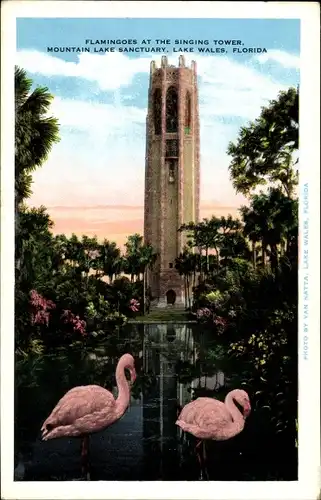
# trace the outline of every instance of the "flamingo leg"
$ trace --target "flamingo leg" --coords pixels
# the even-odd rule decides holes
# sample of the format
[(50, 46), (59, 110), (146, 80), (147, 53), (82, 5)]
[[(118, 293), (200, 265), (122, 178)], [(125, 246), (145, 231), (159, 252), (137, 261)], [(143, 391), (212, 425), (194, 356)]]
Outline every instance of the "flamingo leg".
[(209, 476), (207, 468), (207, 458), (206, 447), (206, 443), (207, 442), (203, 441), (203, 460), (205, 476), (206, 479), (209, 480)]
[(196, 451), (196, 455), (200, 465), (200, 480), (203, 480), (203, 463), (200, 451), (199, 449), (202, 444), (202, 440), (198, 440), (195, 447)]
[(90, 480), (89, 465), (89, 437), (90, 436), (86, 435), (82, 437), (81, 457), (82, 472), (83, 476), (85, 476), (86, 480)]
[[(207, 480), (210, 478), (209, 477), (206, 465), (207, 456), (206, 453), (206, 448), (205, 441), (201, 440), (198, 440), (196, 444), (196, 453), (200, 466), (200, 480), (204, 480), (203, 479)], [(202, 447), (202, 453), (200, 449), (200, 448)]]

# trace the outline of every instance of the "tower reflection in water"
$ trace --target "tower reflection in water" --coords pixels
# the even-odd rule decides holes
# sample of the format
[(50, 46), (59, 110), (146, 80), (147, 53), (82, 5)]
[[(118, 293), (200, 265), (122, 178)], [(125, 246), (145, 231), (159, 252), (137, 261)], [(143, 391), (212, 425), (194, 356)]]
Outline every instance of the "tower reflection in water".
[[(180, 430), (175, 424), (179, 409), (192, 399), (194, 391), (198, 393), (200, 388), (215, 389), (224, 383), (224, 375), (219, 373), (212, 377), (203, 375), (207, 371), (200, 367), (200, 362), (207, 350), (205, 335), (197, 330), (198, 325), (186, 324), (152, 324), (148, 325), (131, 325), (111, 344), (103, 343), (85, 351), (76, 351), (63, 356), (55, 355), (49, 359), (45, 358), (35, 382), (29, 369), (26, 374), (25, 388), (20, 388), (16, 414), (16, 429), (19, 433), (15, 443), (17, 480), (39, 481), (44, 480), (77, 480), (79, 465), (79, 440), (63, 438), (46, 442), (41, 441), (38, 434), (40, 424), (62, 394), (74, 386), (91, 383), (102, 385), (117, 394), (114, 375), (119, 356), (125, 352), (131, 352), (137, 361), (139, 377), (132, 390), (131, 404), (123, 418), (114, 425), (99, 433), (92, 435), (90, 441), (91, 480), (119, 481), (132, 480), (180, 480), (197, 479), (198, 469), (197, 463), (186, 470), (184, 458), (187, 443), (182, 444)], [(213, 373), (213, 364), (209, 363), (209, 372)]]
[[(212, 376), (196, 376), (194, 368), (199, 358), (199, 345), (194, 339), (193, 325), (183, 324), (152, 324), (144, 326), (143, 345), (143, 370), (145, 374), (155, 375), (154, 383), (147, 391), (143, 391), (142, 400), (144, 475), (151, 480), (173, 480), (188, 479), (180, 476), (185, 473), (180, 470), (183, 449), (181, 431), (175, 424), (179, 410), (192, 399), (194, 390), (202, 388), (212, 390), (216, 390), (224, 385), (224, 375), (221, 371)], [(185, 365), (191, 368), (187, 377), (180, 377), (177, 369), (178, 365)]]

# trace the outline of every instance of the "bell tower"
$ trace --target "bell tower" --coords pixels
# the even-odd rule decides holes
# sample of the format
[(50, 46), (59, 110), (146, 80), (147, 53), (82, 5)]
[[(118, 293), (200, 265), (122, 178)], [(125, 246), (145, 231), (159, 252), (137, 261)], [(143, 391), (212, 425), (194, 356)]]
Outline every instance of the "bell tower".
[(200, 148), (198, 98), (196, 63), (192, 62), (191, 67), (186, 67), (184, 57), (180, 55), (178, 67), (169, 65), (165, 55), (161, 60), (161, 68), (157, 67), (155, 61), (151, 62), (146, 133), (145, 203), (144, 210), (144, 242), (151, 244), (159, 256), (148, 278), (153, 299), (157, 299), (159, 306), (166, 304), (184, 304), (184, 281), (175, 268), (175, 260), (183, 249), (186, 242), (184, 234), (177, 231), (181, 225), (192, 221), (196, 222), (199, 218), (200, 164)]

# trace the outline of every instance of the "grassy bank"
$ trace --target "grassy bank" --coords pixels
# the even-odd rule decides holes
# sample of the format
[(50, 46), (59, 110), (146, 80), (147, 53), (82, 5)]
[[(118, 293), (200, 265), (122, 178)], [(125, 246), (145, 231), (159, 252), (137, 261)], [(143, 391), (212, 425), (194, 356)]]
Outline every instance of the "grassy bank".
[(171, 322), (175, 323), (182, 322), (196, 322), (190, 314), (184, 310), (176, 309), (178, 310), (172, 309), (160, 309), (151, 311), (149, 314), (138, 316), (134, 319), (129, 320), (129, 323), (156, 323)]

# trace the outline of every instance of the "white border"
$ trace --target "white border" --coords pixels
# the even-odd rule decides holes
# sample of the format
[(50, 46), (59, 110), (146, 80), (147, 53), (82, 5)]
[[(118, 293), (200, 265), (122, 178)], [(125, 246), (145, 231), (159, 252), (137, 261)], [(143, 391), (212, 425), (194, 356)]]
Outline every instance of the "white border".
[[(2, 4), (1, 33), (1, 53), (2, 57), (1, 86), (3, 90), (1, 116), (1, 184), (2, 188), (1, 233), (1, 454), (1, 499), (117, 499), (227, 499), (266, 499), (311, 500), (317, 498), (319, 490), (320, 432), (319, 386), (320, 382), (319, 359), (319, 302), (320, 285), (319, 276), (319, 225), (320, 221), (319, 204), (320, 185), (318, 168), (320, 159), (319, 140), (320, 136), (319, 117), (320, 103), (319, 94), (320, 90), (319, 11), (317, 2), (134, 2), (42, 1), (8, 1)], [(107, 17), (118, 18), (125, 17), (138, 18), (295, 18), (301, 20), (301, 41), (300, 126), (300, 190), (306, 182), (309, 186), (309, 293), (309, 361), (303, 361), (302, 306), (302, 270), (299, 278), (300, 310), (299, 327), (299, 481), (295, 482), (114, 482), (79, 483), (75, 482), (13, 482), (13, 442), (14, 346), (13, 342), (14, 320), (13, 280), (14, 260), (14, 100), (13, 86), (15, 42), (15, 21), (17, 17), (85, 17), (90, 18)], [(300, 250), (303, 244), (301, 226), (300, 233)], [(299, 261), (302, 265), (302, 251)]]

